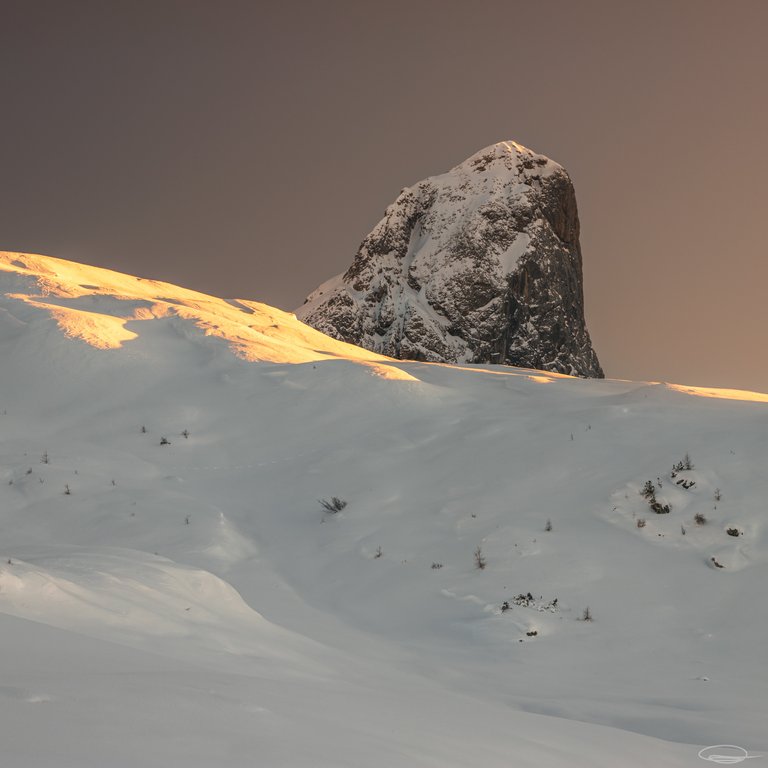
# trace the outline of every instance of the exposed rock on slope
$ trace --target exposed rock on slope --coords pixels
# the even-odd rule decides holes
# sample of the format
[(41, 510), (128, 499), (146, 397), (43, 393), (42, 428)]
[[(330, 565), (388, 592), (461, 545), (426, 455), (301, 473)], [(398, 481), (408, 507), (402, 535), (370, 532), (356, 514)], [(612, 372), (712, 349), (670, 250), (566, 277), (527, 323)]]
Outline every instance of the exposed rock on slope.
[(403, 190), (362, 244), (348, 272), (319, 286), (296, 312), (298, 318), (328, 335), (392, 357), (458, 363), (499, 363), (591, 377), (603, 375), (584, 322), (582, 268), (577, 209), (572, 182), (562, 166), (510, 140), (486, 148), (443, 175), (429, 178)]

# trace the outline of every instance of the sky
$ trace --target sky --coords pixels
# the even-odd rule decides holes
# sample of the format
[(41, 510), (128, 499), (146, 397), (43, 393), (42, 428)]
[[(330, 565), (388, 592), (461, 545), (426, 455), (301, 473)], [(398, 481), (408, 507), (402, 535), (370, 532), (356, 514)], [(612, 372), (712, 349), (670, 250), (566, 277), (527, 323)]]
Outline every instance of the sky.
[(403, 187), (447, 170), (486, 145), (511, 138), (562, 163), (575, 183), (581, 223), (587, 324), (608, 377), (768, 390), (768, 357), (765, 353), (768, 272), (763, 233), (767, 196), (768, 76), (768, 3), (760, 1), (490, 0), (304, 1), (90, 0), (0, 0), (0, 249), (52, 255), (184, 285), (215, 295), (253, 299), (291, 310), (324, 280), (348, 268), (361, 241)]

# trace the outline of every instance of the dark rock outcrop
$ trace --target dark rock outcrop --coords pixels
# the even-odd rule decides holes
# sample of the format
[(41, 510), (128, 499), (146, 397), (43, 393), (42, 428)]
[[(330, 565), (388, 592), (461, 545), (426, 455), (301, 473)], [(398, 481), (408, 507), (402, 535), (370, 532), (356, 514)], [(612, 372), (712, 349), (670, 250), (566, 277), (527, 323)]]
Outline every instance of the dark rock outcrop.
[(603, 375), (584, 322), (582, 268), (576, 200), (570, 177), (560, 165), (513, 142), (502, 142), (482, 150), (447, 173), (405, 188), (362, 244), (348, 272), (321, 285), (296, 312), (300, 320), (331, 336), (396, 358), (459, 363), (498, 363), (590, 377)]

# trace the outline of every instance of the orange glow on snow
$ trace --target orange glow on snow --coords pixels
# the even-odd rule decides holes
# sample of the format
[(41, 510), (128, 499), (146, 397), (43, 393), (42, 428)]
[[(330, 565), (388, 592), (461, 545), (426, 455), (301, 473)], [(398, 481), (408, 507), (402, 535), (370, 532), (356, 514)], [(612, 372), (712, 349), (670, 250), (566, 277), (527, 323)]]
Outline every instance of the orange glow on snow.
[(552, 383), (557, 379), (570, 379), (579, 378), (563, 374), (546, 371), (538, 371), (535, 373), (529, 373), (529, 369), (525, 369), (509, 367), (505, 370), (493, 370), (483, 367), (479, 364), (471, 367), (464, 365), (446, 363), (428, 362), (419, 362), (420, 365), (427, 365), (447, 367), (453, 370), (492, 375), (503, 376), (524, 377), (533, 382), (546, 384)]
[[(78, 311), (64, 306), (58, 306), (29, 300), (28, 303), (44, 309), (48, 309), (62, 331), (68, 336), (81, 339), (92, 346), (102, 349), (111, 349), (121, 347), (123, 342), (137, 338), (139, 335), (125, 328), (127, 318), (123, 318), (91, 312)], [(30, 297), (24, 297), (25, 301)]]
[(105, 269), (40, 255), (0, 252), (0, 270), (30, 277), (32, 283), (27, 293), (17, 292), (9, 296), (48, 313), (67, 336), (79, 339), (98, 349), (115, 349), (140, 337), (143, 323), (161, 320), (168, 322), (186, 321), (204, 335), (219, 338), (228, 343), (234, 354), (246, 360), (279, 363), (306, 363), (327, 360), (347, 360), (369, 367), (374, 375), (393, 381), (419, 381), (415, 377), (387, 363), (395, 362), (389, 358), (331, 338), (298, 321), (294, 315), (257, 302), (243, 300), (229, 301), (162, 282), (143, 279)]
[(389, 380), (408, 381), (420, 381), (417, 378), (395, 366), (371, 363), (368, 364), (374, 374), (378, 376)]
[(673, 384), (667, 383), (666, 388), (699, 397), (754, 402), (768, 403), (768, 394), (743, 390), (733, 389), (724, 389)]
[[(226, 342), (234, 354), (246, 360), (287, 364), (339, 360), (351, 361), (368, 367), (373, 375), (392, 381), (420, 381), (396, 363), (404, 363), (329, 337), (302, 323), (292, 314), (258, 302), (243, 300), (229, 301), (162, 282), (143, 279), (105, 269), (40, 255), (0, 252), (0, 272), (14, 273), (23, 279), (9, 296), (47, 313), (65, 334), (100, 349), (116, 349), (139, 338), (147, 322), (177, 323), (181, 333), (214, 337)], [(418, 362), (417, 365), (438, 365), (466, 373), (521, 377), (539, 384), (574, 378), (563, 374), (523, 369)], [(748, 391), (672, 384), (662, 384), (668, 389), (699, 397), (768, 403), (768, 394)], [(29, 285), (24, 293), (23, 277), (29, 278)]]

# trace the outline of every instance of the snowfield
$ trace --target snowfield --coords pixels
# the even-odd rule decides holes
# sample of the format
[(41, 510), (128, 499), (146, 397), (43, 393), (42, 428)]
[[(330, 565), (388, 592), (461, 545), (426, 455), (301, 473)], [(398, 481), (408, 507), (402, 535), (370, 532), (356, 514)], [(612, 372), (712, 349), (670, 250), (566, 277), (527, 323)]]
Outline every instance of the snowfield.
[[(757, 756), (767, 750), (766, 580), (768, 567), (766, 440), (768, 395), (648, 382), (586, 380), (516, 368), (398, 362), (328, 338), (286, 313), (252, 301), (225, 301), (185, 289), (48, 257), (2, 252), (0, 268), (0, 737), (2, 764), (22, 768), (196, 767), (387, 768), (695, 766), (705, 745), (737, 744)], [(328, 513), (317, 500), (345, 500), (342, 510)]]

